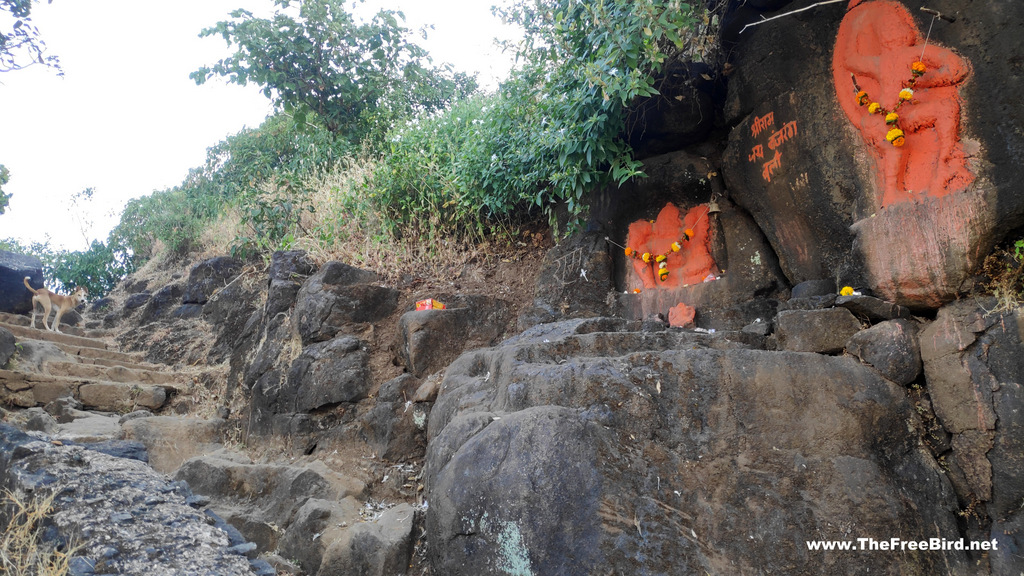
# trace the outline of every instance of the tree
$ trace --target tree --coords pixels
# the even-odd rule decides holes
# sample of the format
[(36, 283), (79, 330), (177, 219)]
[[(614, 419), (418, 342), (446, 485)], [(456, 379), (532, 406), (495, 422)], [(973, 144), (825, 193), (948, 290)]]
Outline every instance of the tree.
[(4, 165), (0, 164), (0, 215), (4, 214), (8, 205), (11, 194), (3, 192), (3, 186), (9, 182), (9, 170)]
[[(63, 76), (58, 57), (45, 54), (46, 47), (31, 19), (32, 0), (0, 0), (0, 34), (0, 72), (19, 70), (35, 64), (41, 64), (55, 69), (59, 76)], [(7, 25), (8, 20), (13, 20), (8, 30)]]
[(233, 11), (230, 18), (200, 32), (201, 37), (219, 35), (236, 50), (233, 55), (194, 72), (189, 76), (200, 85), (214, 76), (226, 77), (228, 81), (242, 85), (252, 82), (261, 86), (264, 94), (301, 124), (315, 114), (331, 132), (357, 143), (371, 133), (382, 134), (392, 123), (415, 112), (442, 109), (458, 98), (476, 89), (475, 80), (448, 67), (432, 68), (425, 50), (406, 40), (409, 31), (398, 23), (404, 17), (400, 12), (381, 10), (369, 23), (359, 23), (344, 9), (342, 0), (274, 0), (279, 9), (272, 18), (258, 18), (245, 9)]

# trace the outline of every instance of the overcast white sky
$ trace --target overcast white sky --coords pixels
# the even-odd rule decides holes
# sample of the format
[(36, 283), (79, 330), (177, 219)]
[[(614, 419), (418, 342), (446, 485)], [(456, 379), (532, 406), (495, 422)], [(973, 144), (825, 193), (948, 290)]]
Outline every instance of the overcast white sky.
[[(54, 246), (75, 250), (88, 246), (79, 221), (94, 222), (87, 239), (105, 240), (127, 200), (180, 184), (189, 169), (204, 162), (206, 148), (247, 126), (258, 126), (271, 111), (270, 103), (252, 86), (242, 88), (216, 79), (198, 87), (187, 75), (201, 65), (210, 64), (229, 53), (221, 38), (198, 39), (199, 30), (227, 18), (230, 11), (241, 6), (259, 14), (272, 12), (272, 0), (181, 0), (173, 3), (142, 0), (54, 0), (52, 4), (34, 3), (32, 16), (51, 54), (59, 55), (66, 76), (62, 79), (41, 66), (0, 74), (0, 162), (11, 171), (11, 181), (3, 190), (14, 194), (7, 213), (0, 217), (0, 238), (13, 237), (23, 242), (51, 240)], [(435, 63), (450, 62), (459, 70), (479, 73), (482, 84), (493, 87), (507, 74), (511, 59), (492, 45), (494, 37), (515, 34), (491, 15), (489, 0), (369, 0), (358, 12), (373, 14), (372, 5), (405, 11), (408, 28), (435, 25), (427, 40), (415, 39), (432, 54)], [(90, 187), (97, 191), (86, 215), (77, 218), (68, 210), (70, 196)]]

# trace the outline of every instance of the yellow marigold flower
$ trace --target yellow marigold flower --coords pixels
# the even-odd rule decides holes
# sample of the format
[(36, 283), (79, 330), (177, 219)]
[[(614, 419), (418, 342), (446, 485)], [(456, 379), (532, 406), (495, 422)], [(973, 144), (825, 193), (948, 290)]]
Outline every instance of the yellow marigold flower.
[(656, 262), (662, 263), (666, 260), (667, 256), (665, 255), (659, 255), (655, 257)]
[(853, 294), (854, 290), (852, 287), (848, 286), (844, 286), (840, 291), (840, 295), (845, 296), (849, 296)]
[(677, 242), (673, 242), (671, 246), (671, 248), (673, 252), (677, 252), (681, 250), (681, 245)]
[(663, 281), (665, 280), (669, 273), (670, 272), (666, 269), (663, 269), (659, 270), (659, 278)]
[(895, 146), (898, 147), (902, 146), (904, 143), (904, 132), (898, 128), (892, 128), (886, 135), (886, 139)]
[(867, 105), (869, 101), (869, 97), (866, 91), (860, 90), (856, 95), (857, 103), (861, 106)]
[(891, 112), (886, 115), (885, 120), (887, 124), (893, 125), (899, 120), (899, 115), (895, 112)]
[(923, 75), (926, 71), (926, 67), (924, 63), (920, 61), (915, 61), (911, 66), (911, 71), (914, 76), (919, 76)]
[(644, 252), (642, 256), (642, 260), (648, 264), (651, 260), (651, 254), (647, 252)]
[(882, 109), (881, 105), (877, 102), (873, 102), (868, 105), (868, 110), (870, 114), (879, 114)]
[(899, 94), (899, 98), (905, 101), (909, 100), (913, 98), (913, 90), (909, 88), (903, 88)]

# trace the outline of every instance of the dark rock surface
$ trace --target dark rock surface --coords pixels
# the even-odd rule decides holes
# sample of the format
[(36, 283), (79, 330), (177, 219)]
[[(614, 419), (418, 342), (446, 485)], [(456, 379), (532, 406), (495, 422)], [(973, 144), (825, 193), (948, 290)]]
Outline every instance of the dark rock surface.
[(445, 309), (414, 311), (403, 314), (399, 321), (399, 340), (397, 344), (399, 355), (408, 372), (419, 379), (442, 369), (458, 356), (462, 351), (495, 344), (499, 336), (504, 334), (511, 318), (511, 306), (509, 302), (486, 296), (474, 296), (452, 301), (452, 306)]
[(377, 279), (376, 274), (338, 262), (328, 262), (319, 271), (308, 278), (297, 294), (294, 315), (303, 343), (318, 342), (332, 338), (339, 333), (351, 333), (355, 325), (377, 321), (391, 314), (397, 306), (398, 291), (393, 288), (373, 284)]
[(190, 272), (182, 294), (182, 304), (205, 304), (214, 293), (228, 285), (238, 274), (242, 267), (242, 262), (234, 258), (221, 256), (206, 260), (195, 265)]
[(0, 368), (3, 368), (14, 355), (17, 350), (16, 345), (16, 340), (12, 333), (4, 328), (0, 328)]
[(340, 337), (328, 341), (307, 346), (292, 363), (288, 373), (286, 384), (275, 400), (278, 412), (308, 412), (327, 406), (345, 402), (355, 402), (366, 397), (372, 384), (369, 371), (369, 356), (364, 345), (360, 340), (350, 337)]
[(182, 296), (185, 290), (185, 285), (179, 282), (165, 285), (155, 292), (146, 302), (139, 320), (139, 324), (147, 324), (162, 318), (168, 314), (179, 305)]
[(957, 502), (949, 482), (912, 432), (916, 414), (901, 389), (851, 358), (753, 350), (727, 333), (705, 334), (678, 331), (624, 332), (627, 322), (601, 319), (538, 326), (496, 348), (467, 353), (450, 365), (430, 417), (426, 473), (431, 568), (447, 575), (517, 573), (557, 574), (626, 573), (676, 574), (723, 573), (848, 574), (851, 562), (866, 573), (968, 573), (963, 553), (935, 555), (855, 555), (808, 552), (806, 540), (851, 538), (852, 532), (888, 534), (897, 525), (902, 538), (960, 537), (956, 522)]
[(350, 497), (361, 497), (366, 487), (359, 481), (338, 475), (321, 464), (306, 467), (264, 464), (252, 464), (240, 459), (229, 459), (213, 455), (193, 458), (184, 463), (175, 475), (176, 479), (186, 481), (196, 493), (216, 499), (211, 508), (239, 530), (247, 538), (257, 543), (261, 550), (276, 549), (281, 532), (287, 530), (295, 518), (298, 510), (310, 499), (340, 501)]
[(32, 293), (24, 287), (23, 280), (27, 275), (30, 279), (30, 284), (35, 287), (43, 286), (42, 261), (35, 257), (0, 250), (0, 312), (6, 312), (20, 314), (31, 312), (32, 306)]
[(1017, 574), (1024, 564), (1016, 554), (1024, 545), (1021, 537), (1024, 519), (1020, 504), (1024, 499), (1024, 352), (1024, 316), (1020, 309), (1009, 312), (991, 312), (997, 302), (962, 300), (941, 308), (935, 321), (921, 332), (920, 343), (929, 394), (938, 420), (951, 437), (951, 451), (945, 458), (958, 493), (965, 504), (973, 503), (982, 517), (987, 516), (989, 531), (978, 537), (997, 539), (1000, 551), (990, 555), (992, 574)]
[(828, 308), (813, 310), (788, 310), (779, 312), (775, 319), (776, 338), (780, 349), (795, 352), (813, 352), (825, 354), (832, 354), (841, 352), (850, 338), (862, 328), (860, 323), (846, 308)]
[(917, 325), (907, 320), (898, 319), (883, 322), (854, 334), (846, 344), (846, 351), (873, 367), (889, 380), (897, 384), (906, 385), (915, 381), (922, 372), (922, 365)]
[(119, 458), (78, 446), (59, 446), (32, 438), (0, 422), (0, 484), (9, 489), (41, 496), (48, 494), (56, 495), (50, 518), (55, 531), (50, 542), (73, 538), (82, 545), (73, 562), (77, 573), (118, 574), (145, 576), (173, 576), (183, 574), (248, 575), (254, 573), (250, 561), (233, 547), (226, 532), (208, 522), (206, 517), (186, 503), (191, 495), (186, 485), (168, 480), (141, 462)]

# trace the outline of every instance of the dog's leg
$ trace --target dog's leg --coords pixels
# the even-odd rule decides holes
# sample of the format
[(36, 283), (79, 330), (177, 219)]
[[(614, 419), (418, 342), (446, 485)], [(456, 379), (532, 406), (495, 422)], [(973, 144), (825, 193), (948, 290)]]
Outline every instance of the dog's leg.
[(51, 303), (48, 298), (41, 301), (44, 310), (43, 319), (43, 323), (45, 328), (50, 331), (53, 331), (53, 327), (46, 322), (48, 322), (51, 310)]
[(31, 327), (35, 330), (36, 311), (38, 300), (36, 296), (33, 296), (32, 301), (32, 318)]
[(56, 311), (53, 323), (53, 328), (56, 333), (61, 333), (59, 329), (60, 321), (64, 311), (64, 306), (59, 306)]

